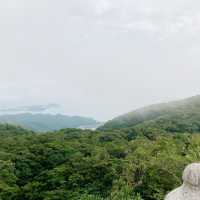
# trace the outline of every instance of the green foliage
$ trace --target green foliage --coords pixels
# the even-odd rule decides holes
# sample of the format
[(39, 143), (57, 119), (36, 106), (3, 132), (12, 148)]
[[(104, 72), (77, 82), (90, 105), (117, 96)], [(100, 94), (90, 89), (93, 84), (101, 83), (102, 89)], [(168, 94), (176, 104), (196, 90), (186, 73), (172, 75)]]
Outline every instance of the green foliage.
[(67, 129), (47, 134), (36, 134), (17, 127), (6, 125), (0, 126), (0, 200), (64, 200), (68, 199), (73, 200), (159, 200), (163, 199), (167, 192), (181, 184), (181, 173), (185, 166), (189, 163), (200, 160), (200, 134), (160, 134), (156, 132), (157, 128), (151, 127), (145, 131), (145, 127), (134, 129), (119, 130), (107, 132), (71, 129)]

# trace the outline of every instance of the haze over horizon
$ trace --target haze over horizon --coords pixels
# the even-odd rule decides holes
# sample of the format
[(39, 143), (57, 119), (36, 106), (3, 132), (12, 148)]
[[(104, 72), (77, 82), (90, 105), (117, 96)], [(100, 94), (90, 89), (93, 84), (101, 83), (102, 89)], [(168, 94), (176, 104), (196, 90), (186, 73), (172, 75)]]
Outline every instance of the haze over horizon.
[(200, 29), (200, 2), (195, 1), (177, 0), (162, 1), (156, 0), (143, 0), (139, 1), (133, 0), (60, 0), (56, 1), (50, 0), (7, 0), (0, 2), (0, 51), (1, 55), (0, 64), (0, 109), (37, 105), (57, 104), (62, 106), (62, 112), (71, 115), (87, 116), (104, 121), (146, 105), (180, 99), (200, 94), (200, 70), (199, 63), (200, 41), (199, 37)]

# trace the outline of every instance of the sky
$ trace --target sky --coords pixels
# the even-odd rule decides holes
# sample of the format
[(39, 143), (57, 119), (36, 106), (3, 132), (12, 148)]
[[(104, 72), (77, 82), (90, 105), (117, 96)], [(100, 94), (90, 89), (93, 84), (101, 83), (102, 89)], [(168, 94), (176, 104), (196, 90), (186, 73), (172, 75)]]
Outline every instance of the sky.
[(0, 106), (0, 110), (39, 105), (60, 105), (59, 112), (71, 115), (80, 115), (92, 117), (104, 121), (137, 108), (156, 103), (180, 99), (200, 94), (200, 1), (194, 0), (170, 0), (166, 1), (160, 0), (33, 0), (8, 0), (0, 2)]

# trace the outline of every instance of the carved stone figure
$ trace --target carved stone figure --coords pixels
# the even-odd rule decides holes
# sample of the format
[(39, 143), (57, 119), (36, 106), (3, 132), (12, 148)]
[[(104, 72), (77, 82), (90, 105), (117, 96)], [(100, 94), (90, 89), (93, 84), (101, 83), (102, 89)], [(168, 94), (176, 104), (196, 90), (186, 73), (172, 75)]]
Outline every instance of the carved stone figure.
[(183, 185), (170, 193), (166, 196), (165, 200), (200, 200), (200, 163), (194, 163), (187, 166), (183, 173)]

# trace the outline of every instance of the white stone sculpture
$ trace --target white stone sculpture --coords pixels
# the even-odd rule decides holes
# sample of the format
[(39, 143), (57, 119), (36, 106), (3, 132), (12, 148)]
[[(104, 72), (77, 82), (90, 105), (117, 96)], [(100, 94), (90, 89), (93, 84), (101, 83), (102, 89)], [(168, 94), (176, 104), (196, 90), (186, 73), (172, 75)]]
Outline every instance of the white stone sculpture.
[(165, 200), (200, 200), (200, 163), (195, 163), (187, 166), (183, 173), (183, 185), (170, 193), (166, 196)]

